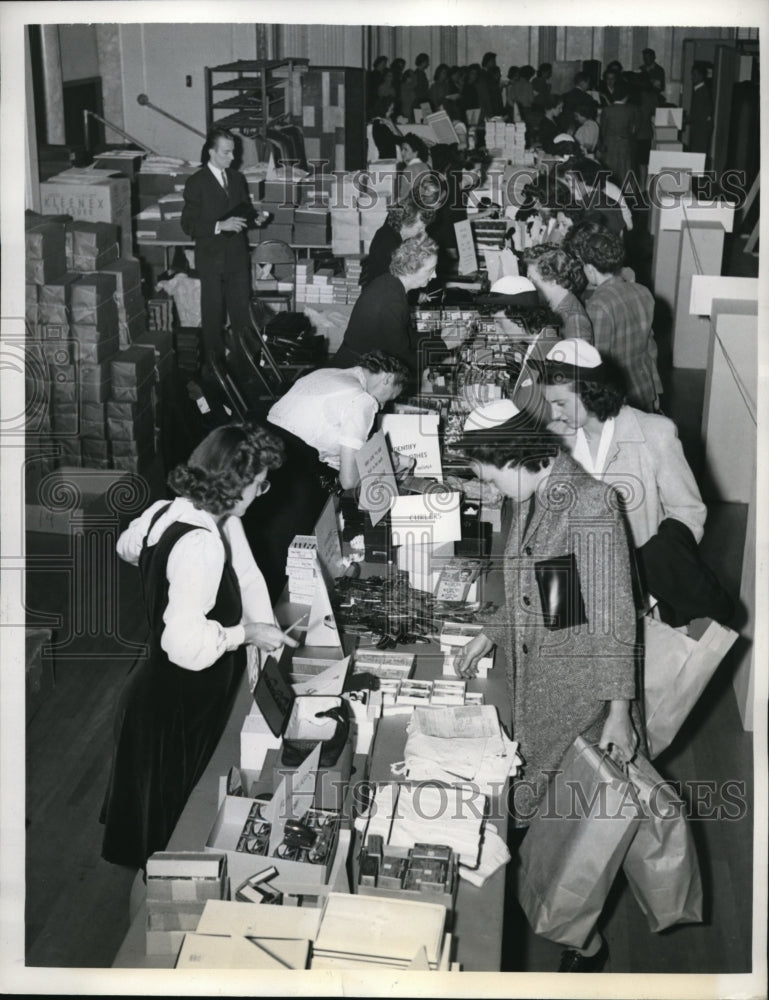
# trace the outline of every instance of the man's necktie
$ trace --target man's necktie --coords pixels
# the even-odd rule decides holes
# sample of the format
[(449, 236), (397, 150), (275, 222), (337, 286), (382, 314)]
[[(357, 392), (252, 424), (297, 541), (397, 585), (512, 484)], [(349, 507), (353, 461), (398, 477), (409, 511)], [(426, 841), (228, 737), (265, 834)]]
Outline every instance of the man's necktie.
[(222, 184), (225, 194), (228, 194), (228, 186), (227, 179), (226, 170), (222, 170), (221, 173), (222, 180)]

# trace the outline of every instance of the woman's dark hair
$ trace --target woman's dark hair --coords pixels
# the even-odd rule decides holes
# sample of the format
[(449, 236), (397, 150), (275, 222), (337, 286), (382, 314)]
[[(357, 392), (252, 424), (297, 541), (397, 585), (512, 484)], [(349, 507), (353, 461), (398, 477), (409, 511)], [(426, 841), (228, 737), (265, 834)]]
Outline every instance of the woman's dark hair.
[(516, 66), (510, 66), (508, 70), (507, 77), (511, 81), (515, 79), (520, 78), (520, 67)]
[(380, 373), (393, 374), (396, 382), (405, 385), (409, 380), (411, 376), (410, 370), (406, 364), (398, 358), (376, 349), (364, 355), (359, 362), (359, 366), (370, 372), (376, 374)]
[(391, 206), (387, 214), (387, 223), (399, 234), (403, 228), (412, 226), (420, 217), (426, 228), (435, 219), (435, 209), (423, 207), (409, 194), (404, 200)]
[(625, 261), (625, 254), (624, 243), (621, 236), (606, 230), (605, 232), (596, 232), (587, 238), (581, 248), (581, 258), (584, 264), (593, 266), (602, 274), (613, 274), (619, 271)]
[(393, 252), (390, 265), (390, 272), (396, 276), (403, 276), (415, 274), (426, 262), (431, 257), (437, 257), (438, 251), (438, 244), (426, 235), (415, 238), (407, 239)]
[(505, 436), (503, 432), (493, 443), (483, 442), (473, 446), (463, 443), (462, 450), (469, 458), (502, 469), (509, 465), (516, 467), (521, 466), (531, 472), (536, 472), (547, 466), (554, 457), (561, 451), (562, 441), (557, 435), (545, 428), (531, 431), (517, 430)]
[(540, 274), (545, 280), (553, 282), (559, 286), (573, 292), (579, 292), (584, 288), (585, 282), (584, 272), (581, 261), (570, 251), (561, 247), (543, 244), (525, 249), (523, 259), (526, 265), (535, 264)]
[(563, 321), (560, 315), (545, 306), (537, 306), (523, 307), (512, 304), (504, 309), (506, 318), (526, 330), (528, 335), (533, 336), (544, 328), (551, 327), (557, 329), (561, 327)]
[(404, 135), (402, 140), (402, 144), (407, 144), (412, 148), (420, 160), (427, 162), (429, 155), (427, 146), (423, 140), (418, 135), (409, 132)]
[(566, 234), (561, 245), (575, 255), (578, 259), (583, 260), (583, 249), (589, 238), (595, 234), (609, 231), (607, 227), (596, 221), (588, 220), (583, 220), (576, 223)]
[(520, 74), (525, 80), (529, 81), (532, 79), (536, 72), (534, 68), (531, 64), (526, 64), (520, 68)]
[(447, 63), (440, 63), (436, 68), (433, 77), (434, 82), (438, 82), (441, 75), (445, 72), (447, 78), (449, 73), (450, 68)]
[(603, 360), (602, 366), (605, 374), (601, 382), (580, 377), (572, 381), (567, 380), (562, 373), (545, 366), (545, 380), (547, 384), (563, 386), (576, 393), (587, 411), (602, 422), (617, 415), (625, 402), (626, 396), (621, 372), (607, 360)]
[(194, 506), (214, 515), (227, 514), (242, 498), (243, 492), (264, 469), (275, 469), (282, 465), (285, 453), (283, 443), (278, 436), (263, 426), (254, 422), (246, 422), (241, 424), (231, 424), (216, 428), (194, 449), (187, 462), (174, 468), (167, 477), (167, 484), (179, 495), (192, 501)]

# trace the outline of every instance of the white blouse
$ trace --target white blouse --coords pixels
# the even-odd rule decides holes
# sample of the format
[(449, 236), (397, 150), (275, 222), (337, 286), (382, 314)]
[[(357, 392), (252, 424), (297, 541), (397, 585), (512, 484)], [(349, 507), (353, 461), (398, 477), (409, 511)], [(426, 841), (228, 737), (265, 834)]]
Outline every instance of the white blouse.
[(614, 418), (608, 418), (602, 425), (600, 441), (595, 459), (594, 460), (583, 428), (578, 428), (576, 432), (574, 446), (572, 450), (572, 456), (587, 472), (594, 476), (600, 476), (604, 471), (609, 451), (614, 435)]
[(243, 611), (241, 623), (227, 628), (205, 617), (215, 604), (225, 560), (225, 546), (215, 519), (206, 512), (195, 508), (190, 500), (177, 497), (149, 530), (152, 517), (169, 501), (159, 500), (131, 523), (118, 539), (117, 550), (120, 558), (137, 566), (145, 537), (149, 546), (154, 545), (169, 526), (177, 522), (194, 525), (207, 530), (190, 531), (173, 546), (167, 562), (168, 602), (163, 618), (165, 626), (161, 638), (161, 647), (172, 662), (185, 669), (202, 670), (210, 666), (226, 652), (237, 648), (245, 642), (244, 622), (264, 622), (272, 624), (275, 620), (266, 585), (247, 542), (240, 518), (231, 516), (222, 521), (222, 533), (229, 543), (232, 565), (240, 586)]

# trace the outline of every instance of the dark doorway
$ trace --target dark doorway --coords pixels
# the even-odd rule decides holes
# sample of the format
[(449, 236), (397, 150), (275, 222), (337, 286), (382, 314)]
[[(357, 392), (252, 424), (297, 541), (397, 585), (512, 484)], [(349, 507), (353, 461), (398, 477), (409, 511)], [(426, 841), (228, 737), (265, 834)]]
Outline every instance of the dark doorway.
[(91, 150), (104, 148), (104, 127), (101, 122), (89, 117), (87, 134), (84, 121), (83, 110), (89, 110), (103, 117), (102, 82), (100, 76), (63, 82), (64, 121), (66, 145), (70, 147), (86, 146)]

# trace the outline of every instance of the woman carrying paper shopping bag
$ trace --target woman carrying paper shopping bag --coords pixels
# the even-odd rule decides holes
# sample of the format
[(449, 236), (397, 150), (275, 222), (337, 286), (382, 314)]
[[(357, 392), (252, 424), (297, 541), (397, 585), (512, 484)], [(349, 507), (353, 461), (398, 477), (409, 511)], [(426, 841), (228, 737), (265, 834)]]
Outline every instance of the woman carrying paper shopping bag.
[[(489, 481), (514, 501), (512, 521), (504, 552), (505, 605), (488, 618), (483, 633), (466, 645), (456, 667), (461, 676), (473, 677), (477, 660), (498, 640), (506, 649), (514, 735), (524, 761), (521, 777), (513, 782), (510, 804), (516, 826), (527, 826), (546, 792), (549, 774), (557, 770), (577, 735), (605, 748), (616, 762), (623, 764), (634, 757), (642, 731), (636, 700), (636, 622), (626, 530), (616, 506), (608, 503), (604, 487), (585, 473), (569, 455), (561, 440), (547, 428), (546, 404), (542, 399), (535, 412), (521, 411), (511, 402), (483, 407), (471, 414), (457, 446), (469, 456), (481, 478)], [(561, 967), (569, 972), (599, 969), (606, 955), (601, 937), (595, 933), (582, 949), (567, 949)]]

